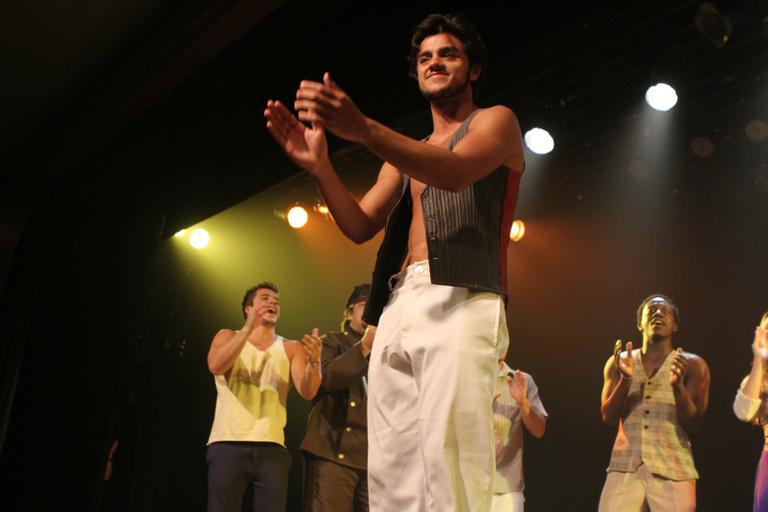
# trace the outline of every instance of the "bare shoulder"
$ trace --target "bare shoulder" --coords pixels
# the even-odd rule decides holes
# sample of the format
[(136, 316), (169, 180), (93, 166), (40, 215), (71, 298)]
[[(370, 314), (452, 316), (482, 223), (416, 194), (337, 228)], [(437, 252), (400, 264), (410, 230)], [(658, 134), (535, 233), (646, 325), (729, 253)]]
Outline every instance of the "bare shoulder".
[(214, 337), (212, 341), (212, 346), (216, 346), (220, 344), (224, 343), (233, 337), (236, 333), (236, 331), (229, 329), (220, 329)]
[(480, 109), (474, 118), (473, 123), (484, 124), (489, 123), (495, 125), (507, 125), (516, 127), (517, 129), (519, 126), (517, 118), (513, 110), (506, 106), (502, 105), (496, 105), (489, 107)]
[(700, 375), (705, 376), (709, 376), (709, 368), (705, 360), (700, 356), (694, 353), (688, 352), (683, 352), (683, 354), (686, 358), (689, 364), (689, 368), (695, 371)]
[(298, 351), (303, 350), (302, 345), (298, 341), (294, 340), (284, 339), (283, 343), (285, 351), (289, 358), (293, 357)]

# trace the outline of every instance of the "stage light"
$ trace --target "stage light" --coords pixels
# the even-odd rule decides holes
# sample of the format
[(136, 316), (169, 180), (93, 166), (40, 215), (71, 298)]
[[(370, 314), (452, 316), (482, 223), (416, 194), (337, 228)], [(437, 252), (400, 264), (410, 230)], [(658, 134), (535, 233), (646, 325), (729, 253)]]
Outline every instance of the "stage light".
[(698, 30), (710, 43), (719, 48), (724, 48), (731, 38), (733, 31), (733, 27), (729, 18), (724, 16), (709, 2), (703, 2), (700, 6), (694, 20), (694, 25)]
[(287, 219), (290, 226), (296, 229), (303, 228), (301, 227), (305, 226), (308, 220), (308, 213), (303, 207), (299, 206), (294, 206), (288, 211), (287, 215)]
[(184, 236), (186, 232), (186, 230), (184, 229), (182, 229), (178, 231), (173, 235), (176, 238), (180, 238)]
[(318, 213), (327, 217), (330, 213), (328, 206), (319, 200), (314, 203), (313, 209)]
[(202, 228), (193, 230), (189, 237), (189, 242), (192, 247), (199, 250), (204, 248), (208, 245), (210, 240), (210, 236), (206, 230)]
[(762, 141), (768, 139), (768, 124), (765, 120), (756, 119), (758, 120), (753, 120), (748, 123), (745, 128), (745, 132), (748, 138), (753, 141), (757, 142)]
[(713, 153), (714, 149), (714, 145), (711, 139), (704, 137), (698, 137), (693, 139), (690, 146), (691, 151), (697, 156), (703, 158), (709, 157)]
[(517, 242), (521, 240), (525, 233), (525, 225), (523, 221), (518, 219), (513, 222), (511, 227), (510, 234), (510, 238), (513, 242)]
[(536, 127), (529, 130), (525, 133), (524, 139), (527, 147), (533, 152), (540, 155), (546, 154), (552, 151), (554, 147), (554, 141), (550, 134), (546, 130)]
[(654, 109), (660, 111), (667, 111), (674, 107), (678, 99), (676, 92), (672, 87), (664, 83), (657, 83), (657, 84), (648, 88), (645, 97), (647, 103)]

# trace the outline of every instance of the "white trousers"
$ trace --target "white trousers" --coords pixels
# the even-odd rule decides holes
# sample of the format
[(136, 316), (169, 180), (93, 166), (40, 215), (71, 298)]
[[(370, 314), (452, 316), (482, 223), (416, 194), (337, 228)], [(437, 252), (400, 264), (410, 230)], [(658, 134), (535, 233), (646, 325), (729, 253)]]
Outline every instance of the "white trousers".
[(524, 503), (525, 501), (523, 492), (508, 492), (510, 493), (499, 494), (495, 494), (493, 498), (492, 512), (524, 512)]
[(498, 360), (509, 344), (502, 298), (498, 294), (469, 291), (463, 288), (431, 284), (427, 262), (410, 265), (401, 275), (380, 320), (369, 364), (368, 427), (369, 450), (368, 455), (369, 505), (372, 512), (470, 511), (487, 512), (491, 507), (495, 461), (491, 408)]
[(635, 473), (609, 471), (601, 495), (598, 512), (694, 512), (696, 507), (696, 480), (676, 481), (653, 475), (643, 463)]

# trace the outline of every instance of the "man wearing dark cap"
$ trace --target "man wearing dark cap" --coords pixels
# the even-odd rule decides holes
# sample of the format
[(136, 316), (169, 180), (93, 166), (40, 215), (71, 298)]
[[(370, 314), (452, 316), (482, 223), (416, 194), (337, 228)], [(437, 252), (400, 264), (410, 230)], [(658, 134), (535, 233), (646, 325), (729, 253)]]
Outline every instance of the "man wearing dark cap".
[(301, 445), (305, 461), (305, 477), (304, 510), (313, 512), (330, 511), (335, 512), (358, 511), (368, 511), (367, 472), (367, 432), (366, 409), (368, 357), (371, 351), (373, 336), (364, 336), (366, 325), (362, 319), (370, 288), (367, 283), (355, 287), (347, 301), (341, 331), (327, 333), (322, 339), (322, 385), (316, 397), (309, 417), (306, 435)]

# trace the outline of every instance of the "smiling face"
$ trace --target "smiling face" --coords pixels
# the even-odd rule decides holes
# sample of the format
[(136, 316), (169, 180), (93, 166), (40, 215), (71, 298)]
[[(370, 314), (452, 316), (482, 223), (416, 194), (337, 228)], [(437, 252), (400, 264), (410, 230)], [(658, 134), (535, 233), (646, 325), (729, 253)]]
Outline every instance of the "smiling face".
[(471, 100), (471, 89), (470, 84), (479, 77), (480, 72), (477, 67), (471, 68), (464, 46), (458, 38), (448, 33), (440, 33), (425, 38), (421, 43), (416, 58), (416, 73), (421, 93), (429, 102), (437, 102), (455, 98), (468, 92)]
[(250, 306), (246, 306), (245, 311), (247, 315), (251, 309), (255, 309), (256, 315), (261, 317), (261, 323), (275, 325), (280, 315), (280, 302), (278, 293), (268, 288), (259, 288), (254, 295)]
[(665, 299), (661, 297), (652, 297), (645, 305), (642, 310), (638, 330), (642, 332), (644, 338), (654, 341), (670, 338), (678, 329), (674, 308), (674, 306)]

